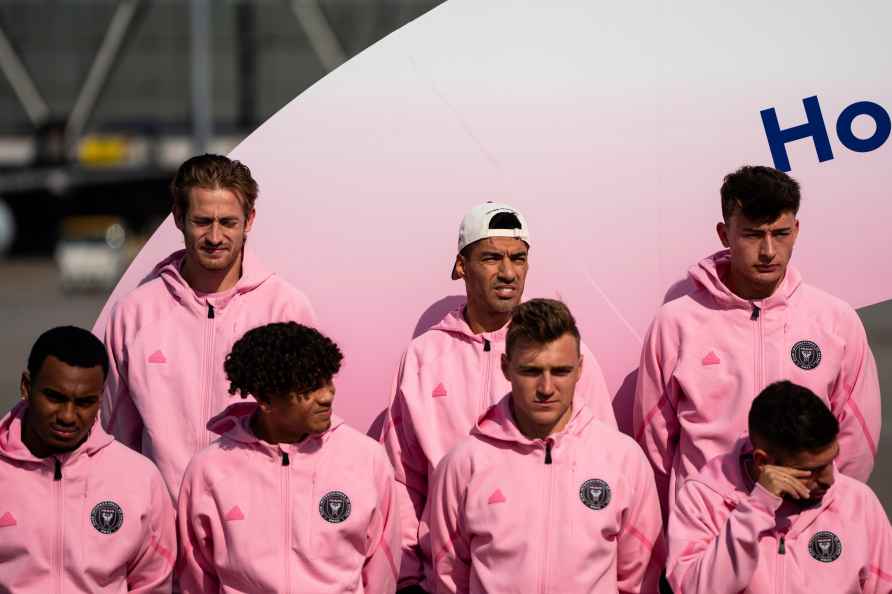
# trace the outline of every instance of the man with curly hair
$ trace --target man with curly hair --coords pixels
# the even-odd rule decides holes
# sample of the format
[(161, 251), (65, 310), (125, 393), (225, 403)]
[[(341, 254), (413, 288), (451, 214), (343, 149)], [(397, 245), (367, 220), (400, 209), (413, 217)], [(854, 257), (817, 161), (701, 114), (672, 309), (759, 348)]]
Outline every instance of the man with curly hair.
[(273, 323), (249, 331), (235, 343), (224, 364), (232, 395), (253, 396), (255, 402), (234, 404), (209, 421), (207, 429), (221, 436), (194, 457), (186, 470), (178, 500), (181, 565), (180, 584), (183, 594), (211, 592), (362, 592), (369, 594), (386, 594), (394, 592), (400, 559), (399, 518), (393, 487), (393, 473), (382, 446), (343, 423), (331, 410), (335, 392), (333, 377), (341, 367), (342, 355), (337, 345), (314, 329), (293, 322)]
[[(460, 226), (457, 252), (452, 265), (451, 279), (463, 281), (467, 299), (461, 307), (448, 313), (435, 325), (410, 343), (399, 365), (381, 439), (394, 466), (402, 511), (403, 557), (399, 586), (404, 593), (424, 592), (431, 564), (419, 546), (417, 536), (419, 519), (428, 497), (428, 480), (440, 459), (473, 428), (477, 419), (510, 390), (510, 384), (498, 371), (500, 358), (505, 351), (505, 337), (514, 307), (521, 301), (529, 265), (530, 235), (526, 219), (519, 211), (504, 203), (487, 202), (474, 207), (465, 215)], [(583, 342), (579, 347), (586, 363), (582, 369), (577, 393), (588, 402), (595, 418), (613, 427), (616, 423), (609, 393), (596, 359)]]
[(769, 384), (785, 378), (810, 389), (826, 403), (839, 423), (839, 471), (864, 482), (871, 475), (880, 431), (880, 392), (876, 366), (862, 323), (851, 305), (803, 282), (800, 272), (789, 263), (799, 232), (800, 187), (796, 181), (784, 173), (765, 166), (745, 166), (725, 177), (720, 193), (723, 219), (715, 228), (724, 249), (700, 261), (689, 270), (689, 292), (661, 306), (644, 341), (637, 384), (634, 412), (635, 436), (651, 461), (661, 493), (664, 515), (671, 512), (678, 486), (713, 458), (731, 452), (738, 436), (746, 430), (747, 412), (755, 396)]
[(100, 414), (105, 428), (119, 440), (156, 462), (173, 497), (177, 494), (183, 472), (191, 456), (214, 438), (205, 428), (207, 420), (227, 405), (227, 387), (222, 361), (234, 342), (247, 330), (274, 321), (294, 321), (315, 326), (315, 316), (305, 296), (269, 270), (245, 247), (254, 220), (258, 186), (246, 165), (219, 155), (201, 155), (183, 162), (171, 184), (173, 220), (183, 234), (185, 247), (159, 263), (147, 280), (115, 305), (104, 338), (112, 362)]

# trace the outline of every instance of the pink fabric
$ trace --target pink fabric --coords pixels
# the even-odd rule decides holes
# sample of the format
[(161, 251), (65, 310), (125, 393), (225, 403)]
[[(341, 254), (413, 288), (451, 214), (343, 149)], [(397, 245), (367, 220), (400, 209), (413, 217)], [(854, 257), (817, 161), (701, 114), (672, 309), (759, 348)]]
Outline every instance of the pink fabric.
[[(683, 483), (670, 516), (668, 578), (676, 594), (742, 594), (824, 592), (838, 594), (889, 594), (892, 590), (892, 528), (880, 503), (868, 486), (845, 475), (837, 474), (835, 483), (825, 495), (820, 505), (789, 517), (784, 511), (790, 507), (759, 485), (752, 488), (741, 467), (740, 456), (750, 447), (748, 439), (742, 438), (730, 453), (713, 460)], [(823, 561), (810, 554), (810, 543), (817, 547), (817, 533), (831, 533), (838, 538), (840, 548), (829, 545)], [(828, 543), (833, 538), (825, 535), (824, 542)], [(784, 541), (782, 554), (780, 541)]]
[[(180, 584), (184, 594), (209, 592), (220, 593), (264, 592), (289, 593), (392, 593), (395, 588), (400, 551), (399, 518), (393, 486), (393, 472), (380, 445), (333, 417), (331, 429), (297, 444), (271, 445), (256, 438), (250, 429), (249, 420), (256, 407), (255, 402), (234, 404), (208, 423), (208, 429), (223, 435), (194, 457), (186, 472), (180, 494), (178, 519), (181, 544)], [(336, 491), (349, 497), (349, 513), (338, 522), (327, 521), (322, 514), (325, 497)]]
[[(879, 386), (876, 365), (859, 318), (852, 308), (840, 300), (802, 282), (799, 272), (790, 265), (784, 280), (771, 297), (751, 303), (734, 295), (721, 280), (730, 260), (726, 250), (700, 261), (688, 272), (696, 290), (661, 307), (646, 337), (640, 364), (634, 413), (635, 435), (653, 465), (665, 510), (670, 509), (676, 486), (712, 458), (730, 451), (736, 437), (745, 431), (750, 402), (767, 384), (784, 379), (808, 387), (826, 402), (841, 424), (839, 465), (841, 472), (865, 482), (873, 467), (881, 420)], [(812, 369), (802, 369), (794, 363), (791, 352), (799, 341), (812, 341), (821, 349), (820, 363)], [(757, 320), (752, 320), (754, 303), (761, 309)]]
[[(208, 419), (239, 397), (230, 395), (222, 363), (235, 341), (250, 329), (272, 322), (291, 321), (315, 326), (315, 316), (305, 296), (281, 279), (263, 268), (246, 248), (243, 259), (243, 274), (233, 290), (214, 295), (198, 296), (178, 272), (185, 252), (176, 252), (160, 263), (147, 281), (116, 304), (105, 334), (105, 342), (112, 362), (101, 414), (105, 428), (121, 442), (146, 455), (157, 464), (173, 498), (178, 492), (182, 475), (193, 454), (209, 444), (213, 437), (205, 428)], [(209, 305), (213, 305), (214, 317), (209, 318)]]
[[(449, 313), (429, 330), (411, 342), (400, 363), (392, 390), (392, 396), (381, 438), (395, 470), (402, 514), (403, 560), (400, 575), (400, 587), (423, 582), (427, 571), (417, 543), (418, 523), (427, 498), (429, 476), (438, 462), (459, 440), (468, 435), (478, 418), (510, 390), (510, 384), (503, 376), (500, 365), (501, 357), (505, 350), (506, 327), (491, 333), (473, 334), (460, 308)], [(583, 357), (583, 371), (576, 393), (587, 399), (595, 417), (616, 428), (610, 395), (596, 358), (583, 343), (581, 349)]]
[[(174, 510), (161, 476), (149, 460), (116, 442), (96, 423), (86, 441), (76, 451), (44, 459), (34, 457), (21, 440), (22, 420), (27, 405), (22, 401), (0, 421), (0, 516), (14, 520), (0, 525), (0, 591), (21, 594), (122, 592), (169, 593), (176, 543)], [(104, 502), (114, 502), (124, 514), (119, 528), (104, 533), (94, 527), (93, 516), (100, 522), (98, 506)], [(54, 480), (56, 458), (61, 464), (61, 480)]]
[[(510, 394), (486, 413), (470, 436), (462, 440), (441, 462), (433, 476), (429, 500), (419, 532), (420, 543), (434, 561), (431, 593), (501, 593), (558, 592), (563, 594), (636, 593), (655, 594), (662, 559), (661, 516), (653, 476), (647, 460), (631, 438), (594, 419), (586, 403), (574, 403), (573, 418), (564, 430), (544, 440), (529, 440), (520, 433), (510, 416)], [(601, 487), (601, 497), (592, 500), (592, 487)], [(551, 446), (551, 464), (545, 464), (547, 445)], [(585, 504), (584, 494), (594, 506)]]

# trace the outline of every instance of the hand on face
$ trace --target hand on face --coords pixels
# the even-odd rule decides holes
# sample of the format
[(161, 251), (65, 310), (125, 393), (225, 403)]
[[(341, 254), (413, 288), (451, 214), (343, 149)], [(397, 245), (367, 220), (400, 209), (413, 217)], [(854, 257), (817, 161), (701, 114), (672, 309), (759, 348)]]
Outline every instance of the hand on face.
[(812, 477), (812, 472), (789, 467), (773, 465), (766, 465), (762, 467), (758, 481), (764, 488), (776, 496), (798, 500), (805, 500), (810, 498), (811, 490), (808, 485), (809, 481)]

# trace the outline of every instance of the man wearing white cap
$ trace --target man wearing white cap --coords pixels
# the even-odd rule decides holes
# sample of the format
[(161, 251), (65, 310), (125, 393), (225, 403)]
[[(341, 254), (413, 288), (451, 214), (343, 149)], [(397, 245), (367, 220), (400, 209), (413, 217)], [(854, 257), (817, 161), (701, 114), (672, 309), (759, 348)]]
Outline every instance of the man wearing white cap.
[[(397, 592), (405, 593), (429, 591), (430, 562), (425, 553), (426, 537), (418, 535), (419, 520), (428, 497), (428, 479), (439, 461), (459, 440), (468, 435), (480, 416), (510, 391), (510, 385), (500, 372), (500, 363), (512, 310), (521, 301), (527, 272), (530, 238), (526, 220), (521, 213), (507, 204), (488, 202), (474, 207), (464, 216), (459, 231), (458, 248), (451, 279), (464, 279), (467, 302), (410, 343), (400, 363), (381, 438), (394, 467), (402, 516), (403, 554)], [(608, 391), (597, 363), (584, 343), (581, 350), (584, 363), (577, 393), (586, 398), (598, 419), (614, 428), (616, 424)]]

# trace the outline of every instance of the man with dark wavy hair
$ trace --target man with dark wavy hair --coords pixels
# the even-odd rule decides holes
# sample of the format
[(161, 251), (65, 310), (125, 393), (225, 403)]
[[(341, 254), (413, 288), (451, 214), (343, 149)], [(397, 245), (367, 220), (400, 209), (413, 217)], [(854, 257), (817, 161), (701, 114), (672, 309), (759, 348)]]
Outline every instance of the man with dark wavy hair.
[(258, 186), (246, 165), (219, 155), (200, 155), (183, 162), (171, 184), (173, 217), (186, 246), (159, 263), (146, 281), (115, 305), (104, 338), (112, 363), (102, 405), (103, 426), (118, 439), (156, 462), (173, 497), (177, 494), (183, 471), (191, 456), (214, 438), (205, 428), (207, 420), (227, 405), (227, 385), (222, 362), (232, 343), (247, 330), (274, 321), (295, 321), (315, 326), (315, 317), (307, 297), (269, 270), (245, 247), (254, 220)]
[(291, 322), (269, 324), (249, 331), (235, 343), (224, 364), (231, 392), (255, 401), (231, 405), (208, 423), (208, 429), (221, 437), (195, 456), (186, 471), (178, 502), (182, 565), (180, 585), (184, 594), (211, 592), (335, 592), (360, 591), (370, 594), (388, 594), (394, 592), (399, 562), (399, 518), (393, 488), (393, 472), (381, 446), (343, 423), (332, 411), (335, 390), (333, 378), (341, 366), (342, 355), (337, 345), (314, 329)]
[(790, 262), (801, 224), (797, 218), (800, 202), (800, 185), (785, 173), (764, 166), (746, 166), (726, 176), (721, 189), (722, 221), (717, 224), (717, 234), (725, 249), (706, 258), (689, 270), (691, 292), (661, 306), (645, 339), (639, 368), (634, 415), (635, 436), (652, 462), (666, 515), (670, 510), (678, 484), (712, 458), (732, 450), (736, 437), (746, 429), (747, 412), (755, 395), (772, 382), (787, 378), (814, 391), (828, 406), (840, 424), (839, 471), (866, 482), (873, 467), (880, 430), (880, 394), (876, 365), (859, 317), (850, 305), (804, 282)]

